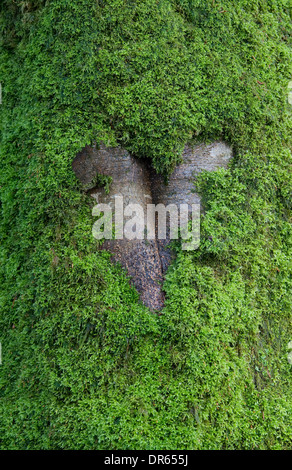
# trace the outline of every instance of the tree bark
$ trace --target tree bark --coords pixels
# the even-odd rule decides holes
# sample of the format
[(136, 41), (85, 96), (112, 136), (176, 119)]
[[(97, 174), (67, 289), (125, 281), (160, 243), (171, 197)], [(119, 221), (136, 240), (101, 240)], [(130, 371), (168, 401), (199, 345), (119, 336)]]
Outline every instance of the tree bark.
[[(231, 149), (224, 142), (215, 142), (209, 145), (186, 146), (182, 156), (183, 161), (174, 171), (170, 177), (167, 186), (161, 175), (157, 175), (145, 160), (135, 158), (126, 151), (118, 147), (112, 148), (102, 145), (98, 148), (86, 146), (74, 159), (72, 166), (77, 177), (99, 204), (108, 204), (113, 210), (114, 219), (117, 197), (123, 197), (123, 212), (129, 204), (138, 204), (143, 211), (143, 217), (139, 219), (135, 227), (138, 231), (140, 221), (143, 239), (130, 239), (126, 224), (130, 221), (129, 215), (124, 217), (124, 233), (119, 234), (124, 237), (120, 239), (106, 239), (101, 247), (112, 253), (112, 260), (121, 264), (130, 277), (133, 284), (140, 294), (142, 302), (153, 311), (161, 309), (164, 305), (163, 280), (168, 267), (174, 258), (174, 254), (168, 246), (170, 241), (169, 218), (167, 218), (166, 239), (158, 239), (157, 217), (153, 224), (147, 225), (147, 204), (163, 204), (167, 206), (174, 203), (179, 209), (179, 204), (187, 204), (191, 213), (192, 204), (200, 204), (200, 197), (195, 191), (195, 178), (198, 173), (204, 170), (213, 171), (220, 167), (226, 167), (232, 155)], [(113, 178), (108, 195), (104, 189), (95, 187), (94, 181), (97, 174), (108, 176)], [(150, 231), (154, 232), (155, 239), (147, 239), (146, 233)], [(132, 228), (131, 235), (136, 231)]]

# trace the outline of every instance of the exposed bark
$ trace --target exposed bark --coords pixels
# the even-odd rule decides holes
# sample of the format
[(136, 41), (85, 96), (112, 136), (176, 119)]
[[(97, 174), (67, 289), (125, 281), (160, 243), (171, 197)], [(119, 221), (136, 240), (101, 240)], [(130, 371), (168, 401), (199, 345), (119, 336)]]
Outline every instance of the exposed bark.
[[(101, 188), (91, 190), (91, 195), (100, 203), (110, 204), (114, 210), (115, 196), (123, 196), (124, 209), (129, 204), (140, 204), (146, 215), (146, 204), (152, 202), (149, 171), (147, 165), (141, 160), (135, 158), (121, 148), (108, 148), (101, 146), (99, 150), (87, 147), (77, 155), (73, 163), (73, 169), (81, 182), (88, 185), (94, 178), (97, 173), (113, 177), (109, 195)], [(112, 253), (113, 262), (119, 262), (126, 270), (131, 278), (132, 282), (140, 294), (142, 302), (152, 310), (159, 310), (163, 307), (164, 296), (161, 288), (163, 279), (160, 259), (156, 240), (138, 239), (105, 240), (102, 247)]]
[[(167, 236), (165, 240), (158, 240), (157, 235), (157, 227), (146, 225), (147, 204), (162, 204), (166, 206), (170, 204), (188, 204), (191, 209), (191, 204), (200, 204), (200, 198), (195, 192), (194, 180), (196, 174), (203, 170), (212, 171), (219, 167), (226, 167), (231, 157), (231, 149), (225, 144), (221, 142), (216, 142), (209, 145), (198, 145), (194, 147), (186, 146), (183, 155), (183, 162), (174, 170), (166, 186), (162, 177), (154, 172), (145, 161), (133, 157), (126, 151), (120, 148), (107, 148), (103, 145), (98, 149), (94, 147), (85, 147), (74, 159), (72, 166), (77, 177), (98, 203), (110, 204), (114, 212), (115, 196), (122, 196), (124, 210), (128, 204), (139, 204), (143, 209), (145, 216), (142, 222), (145, 233), (145, 239), (119, 239), (105, 240), (102, 247), (112, 253), (113, 262), (118, 262), (125, 268), (141, 297), (142, 302), (152, 310), (159, 310), (163, 307), (164, 297), (162, 286), (164, 275), (173, 258), (173, 254), (167, 246), (169, 242), (169, 220), (167, 228)], [(95, 178), (97, 174), (113, 177), (108, 195), (103, 188), (95, 188)], [(154, 230), (156, 236), (154, 240), (146, 240), (146, 229)]]
[[(181, 204), (188, 204), (190, 214), (192, 210), (192, 204), (197, 204), (201, 206), (201, 211), (203, 210), (199, 196), (195, 191), (195, 178), (202, 170), (213, 171), (220, 167), (227, 168), (229, 160), (232, 156), (231, 148), (224, 143), (218, 141), (207, 145), (201, 144), (192, 147), (188, 145), (184, 149), (182, 157), (182, 163), (176, 167), (170, 177), (167, 186), (164, 182), (164, 178), (151, 170), (151, 189), (153, 201), (156, 204), (161, 203), (165, 205), (174, 204), (178, 206)], [(169, 230), (169, 222), (167, 228), (167, 236), (165, 240), (157, 239), (158, 247), (162, 265), (162, 270), (164, 275), (173, 259), (174, 255), (167, 245), (170, 243)]]

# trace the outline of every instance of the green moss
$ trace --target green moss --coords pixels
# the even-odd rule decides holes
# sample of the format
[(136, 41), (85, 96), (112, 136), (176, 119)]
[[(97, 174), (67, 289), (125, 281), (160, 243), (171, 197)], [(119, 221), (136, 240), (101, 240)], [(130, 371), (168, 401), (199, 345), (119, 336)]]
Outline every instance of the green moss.
[(104, 175), (98, 174), (96, 174), (94, 178), (88, 183), (84, 184), (81, 185), (83, 191), (87, 191), (96, 187), (104, 187), (106, 193), (109, 193), (111, 182), (112, 184), (112, 177)]
[[(291, 336), (291, 173), (291, 120), (287, 100), (287, 86), (291, 78), (291, 12), (289, 0), (201, 2), (197, 1), (53, 0), (46, 2), (2, 2), (0, 80), (2, 84), (1, 127), (1, 323), (2, 365), (0, 369), (1, 421), (1, 449), (291, 449), (291, 367), (287, 355)], [(202, 174), (198, 185), (206, 210), (201, 222), (201, 244), (198, 250), (186, 253), (179, 250), (165, 282), (166, 305), (160, 316), (151, 314), (139, 301), (137, 292), (131, 287), (124, 273), (112, 265), (91, 234), (92, 220), (88, 198), (80, 189), (71, 167), (74, 157), (84, 146), (96, 141), (121, 146), (141, 157), (148, 157), (157, 170), (168, 175), (178, 161), (185, 142), (223, 138), (233, 145), (235, 154), (231, 169)]]

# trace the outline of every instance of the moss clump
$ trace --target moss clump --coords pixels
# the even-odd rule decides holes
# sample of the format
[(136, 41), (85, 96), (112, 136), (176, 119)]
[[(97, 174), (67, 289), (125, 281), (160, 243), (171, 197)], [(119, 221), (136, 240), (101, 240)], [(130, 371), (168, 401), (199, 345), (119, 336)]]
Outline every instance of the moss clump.
[(110, 186), (112, 182), (112, 178), (110, 176), (102, 175), (97, 173), (93, 179), (89, 182), (81, 185), (81, 189), (84, 191), (90, 191), (88, 190), (93, 189), (96, 187), (104, 187), (105, 192), (108, 194), (109, 192)]

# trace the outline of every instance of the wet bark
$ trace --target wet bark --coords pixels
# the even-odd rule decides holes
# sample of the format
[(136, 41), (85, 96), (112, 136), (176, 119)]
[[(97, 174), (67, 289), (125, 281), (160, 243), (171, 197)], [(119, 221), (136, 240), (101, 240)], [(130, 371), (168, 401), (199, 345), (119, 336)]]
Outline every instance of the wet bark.
[[(170, 204), (188, 204), (190, 212), (193, 204), (200, 204), (200, 197), (196, 194), (194, 183), (196, 174), (203, 170), (212, 171), (219, 167), (226, 167), (231, 157), (231, 149), (225, 144), (221, 142), (216, 142), (209, 145), (198, 145), (194, 147), (186, 146), (183, 155), (183, 162), (174, 170), (166, 186), (162, 176), (156, 174), (149, 166), (148, 162), (133, 157), (126, 151), (120, 148), (108, 148), (103, 145), (98, 149), (94, 147), (85, 147), (74, 159), (72, 166), (77, 177), (98, 203), (109, 204), (113, 210), (113, 219), (115, 212), (117, 197), (123, 197), (123, 212), (129, 204), (139, 204), (143, 211), (144, 217), (139, 219), (136, 229), (144, 232), (142, 239), (132, 239), (128, 238), (105, 240), (102, 247), (112, 253), (112, 261), (120, 263), (127, 272), (140, 295), (142, 302), (152, 310), (160, 310), (164, 304), (163, 283), (164, 276), (174, 256), (168, 245), (170, 241), (169, 226), (168, 219), (166, 239), (160, 240), (157, 235), (157, 221), (147, 221), (147, 204), (162, 204), (166, 206)], [(108, 195), (103, 188), (95, 188), (97, 173), (113, 178)], [(152, 231), (155, 235), (155, 239), (147, 239), (146, 232)], [(123, 218), (125, 223), (130, 222), (133, 215), (129, 214)], [(125, 225), (124, 235), (129, 236)], [(131, 231), (133, 237), (133, 226)]]

